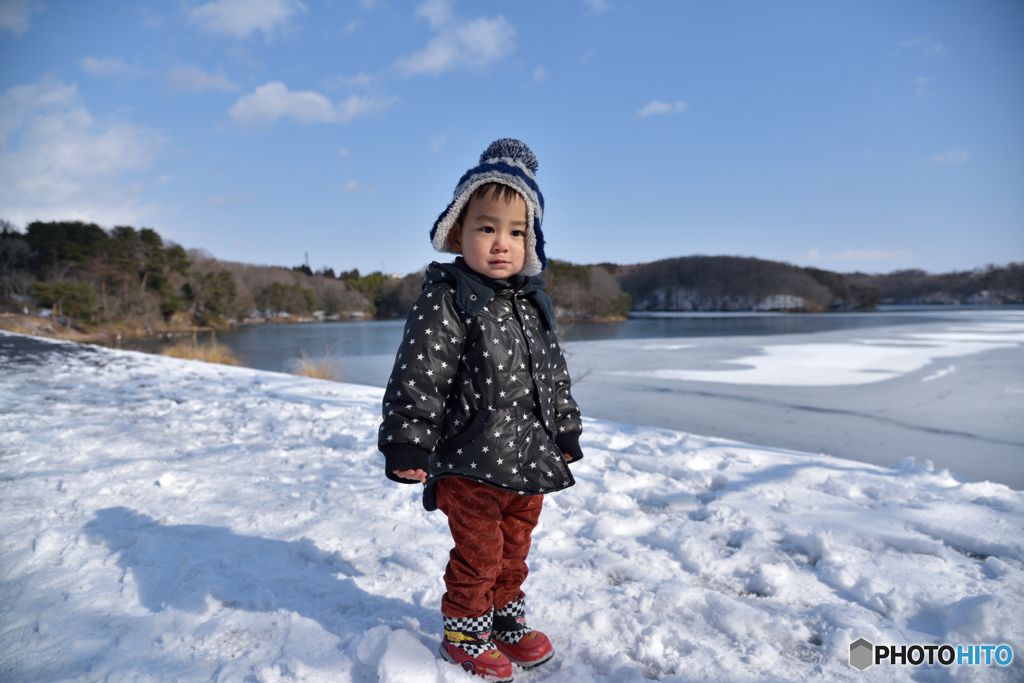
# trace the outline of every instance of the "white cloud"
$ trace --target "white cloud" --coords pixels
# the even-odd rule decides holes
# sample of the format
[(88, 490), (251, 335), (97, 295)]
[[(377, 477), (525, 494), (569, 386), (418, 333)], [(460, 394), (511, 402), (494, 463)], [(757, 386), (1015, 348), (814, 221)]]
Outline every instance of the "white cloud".
[(252, 203), (253, 199), (251, 195), (247, 193), (235, 193), (237, 194), (222, 195), (211, 197), (201, 202), (204, 206), (213, 207), (217, 207), (231, 205)]
[(448, 140), (446, 134), (431, 135), (431, 142), (429, 148), (430, 151), (435, 153), (439, 151), (447, 144)]
[(335, 121), (337, 116), (333, 103), (323, 95), (312, 91), (290, 92), (282, 82), (271, 82), (257, 88), (253, 93), (241, 97), (230, 110), (230, 114), (235, 120), (243, 123), (272, 122), (283, 116), (291, 116), (302, 123), (329, 122)]
[(596, 14), (602, 14), (606, 12), (610, 9), (610, 3), (606, 0), (583, 0), (583, 2), (591, 13)]
[(351, 21), (344, 27), (343, 31), (348, 34), (354, 32), (362, 23), (360, 19), (356, 19)]
[(917, 99), (924, 99), (929, 94), (927, 85), (930, 81), (930, 79), (926, 77), (918, 77), (916, 81), (915, 95)]
[(258, 30), (268, 35), (279, 27), (286, 26), (294, 14), (307, 11), (307, 7), (298, 0), (216, 0), (194, 8), (189, 13), (189, 18), (207, 31), (242, 38)]
[(339, 156), (342, 158), (346, 158), (350, 155), (350, 151), (346, 148), (342, 146), (342, 147), (339, 148)]
[(437, 74), (455, 68), (479, 69), (511, 52), (515, 46), (515, 31), (502, 15), (492, 18), (481, 17), (467, 21), (457, 20), (451, 12), (451, 3), (446, 0), (429, 0), (418, 7), (417, 14), (426, 18), (436, 33), (424, 48), (405, 58), (397, 60), (396, 65), (406, 76), (421, 74)]
[(899, 43), (897, 47), (897, 52), (906, 51), (915, 52), (927, 56), (940, 54), (945, 50), (945, 46), (930, 37), (916, 38), (918, 39), (905, 40)]
[(341, 190), (347, 192), (357, 192), (372, 193), (376, 191), (375, 188), (371, 187), (352, 179), (344, 185), (340, 187)]
[(534, 70), (532, 77), (532, 81), (539, 84), (547, 80), (548, 76), (548, 72), (542, 67), (537, 66)]
[(143, 26), (150, 29), (154, 29), (162, 27), (166, 21), (163, 16), (146, 7), (137, 7), (128, 11), (141, 17), (141, 22)]
[(635, 116), (638, 118), (643, 118), (654, 115), (660, 115), (685, 112), (688, 108), (688, 104), (681, 101), (670, 103), (654, 100), (638, 111)]
[(338, 115), (337, 122), (346, 123), (354, 119), (368, 116), (391, 107), (400, 101), (398, 97), (385, 98), (370, 96), (351, 95), (345, 100), (336, 104), (336, 110)]
[(195, 65), (173, 68), (167, 72), (165, 80), (166, 86), (169, 90), (200, 93), (209, 90), (216, 90), (229, 92), (240, 90), (241, 86), (231, 81), (222, 75), (218, 74), (210, 74)]
[(23, 126), (34, 112), (62, 108), (69, 108), (80, 100), (76, 86), (66, 86), (57, 81), (47, 78), (34, 85), (13, 87), (0, 97), (0, 145), (6, 146), (7, 136)]
[(969, 150), (963, 149), (950, 149), (929, 159), (931, 163), (952, 164), (957, 164), (967, 162), (970, 156)]
[(16, 35), (24, 34), (30, 27), (30, 18), (32, 14), (42, 9), (42, 5), (34, 0), (0, 0), (0, 31), (8, 31)]
[(350, 86), (363, 87), (369, 87), (374, 81), (376, 77), (359, 72), (354, 76), (346, 80), (346, 84)]
[(153, 131), (125, 122), (98, 123), (88, 111), (76, 87), (51, 78), (46, 78), (35, 84), (11, 88), (0, 96), (0, 211), (7, 218), (24, 224), (33, 220), (80, 219), (106, 224), (137, 222), (153, 210), (153, 206), (142, 206), (137, 202), (144, 184), (126, 182), (126, 174), (147, 168), (156, 157), (164, 140)]
[(592, 61), (595, 56), (594, 52), (588, 50), (581, 55), (580, 61), (583, 66), (587, 66)]
[(87, 56), (80, 61), (80, 66), (82, 70), (91, 75), (101, 77), (131, 77), (141, 75), (141, 70), (128, 64), (119, 58)]
[(323, 95), (313, 91), (290, 91), (282, 82), (271, 82), (257, 88), (253, 93), (241, 97), (229, 111), (233, 119), (242, 124), (270, 123), (288, 115), (301, 123), (345, 123), (386, 109), (399, 101), (397, 97), (383, 98), (372, 96), (352, 95), (347, 99), (336, 104)]
[(428, 0), (417, 8), (416, 15), (425, 17), (436, 28), (441, 26), (453, 20), (454, 16), (452, 10), (453, 3), (449, 0)]

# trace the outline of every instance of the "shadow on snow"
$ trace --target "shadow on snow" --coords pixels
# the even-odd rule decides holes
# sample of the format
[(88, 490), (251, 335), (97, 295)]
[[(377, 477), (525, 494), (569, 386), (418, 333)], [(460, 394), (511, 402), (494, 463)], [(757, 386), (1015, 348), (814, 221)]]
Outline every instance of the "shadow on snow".
[(99, 510), (85, 529), (91, 539), (104, 543), (117, 558), (118, 567), (131, 572), (142, 605), (154, 613), (170, 608), (201, 614), (211, 609), (210, 600), (224, 607), (255, 612), (285, 610), (316, 621), (327, 631), (341, 637), (342, 647), (354, 636), (380, 624), (407, 629), (410, 616), (427, 625), (438, 618), (435, 611), (399, 600), (366, 593), (351, 579), (360, 573), (337, 552), (325, 553), (309, 539), (282, 541), (237, 534), (226, 528), (201, 525), (165, 525), (152, 518), (120, 506)]

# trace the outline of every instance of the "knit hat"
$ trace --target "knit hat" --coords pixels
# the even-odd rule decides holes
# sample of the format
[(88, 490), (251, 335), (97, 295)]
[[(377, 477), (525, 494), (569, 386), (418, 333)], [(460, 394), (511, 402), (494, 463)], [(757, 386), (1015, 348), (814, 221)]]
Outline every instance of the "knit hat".
[(541, 229), (544, 205), (544, 199), (534, 178), (538, 165), (536, 158), (527, 145), (517, 139), (505, 138), (491, 143), (481, 156), (478, 164), (463, 175), (455, 190), (453, 200), (437, 219), (430, 233), (430, 239), (435, 250), (446, 253), (453, 253), (448, 241), (449, 232), (476, 189), (488, 183), (498, 183), (511, 187), (521, 195), (527, 207), (526, 253), (522, 275), (537, 275), (546, 268), (547, 262), (543, 249), (544, 241)]

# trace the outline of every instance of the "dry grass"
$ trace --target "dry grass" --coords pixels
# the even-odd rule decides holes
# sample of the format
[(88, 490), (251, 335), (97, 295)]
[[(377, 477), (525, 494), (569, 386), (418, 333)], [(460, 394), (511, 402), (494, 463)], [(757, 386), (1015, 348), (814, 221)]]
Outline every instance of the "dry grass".
[(38, 336), (56, 339), (80, 342), (91, 342), (102, 341), (103, 334), (84, 334), (72, 328), (67, 327), (58, 323), (54, 323), (47, 318), (40, 316), (28, 316), (17, 314), (2, 314), (0, 318), (0, 329), (15, 333)]
[(239, 361), (227, 346), (212, 341), (201, 344), (197, 344), (190, 341), (181, 341), (162, 350), (160, 354), (177, 358), (229, 365), (240, 365)]
[(0, 318), (0, 330), (3, 330), (19, 334), (30, 335), (35, 333), (35, 327), (32, 327), (21, 324), (17, 320), (5, 318)]
[(341, 377), (329, 356), (323, 358), (318, 361), (312, 360), (303, 350), (302, 357), (293, 373), (294, 374), (307, 377), (332, 381), (342, 381)]

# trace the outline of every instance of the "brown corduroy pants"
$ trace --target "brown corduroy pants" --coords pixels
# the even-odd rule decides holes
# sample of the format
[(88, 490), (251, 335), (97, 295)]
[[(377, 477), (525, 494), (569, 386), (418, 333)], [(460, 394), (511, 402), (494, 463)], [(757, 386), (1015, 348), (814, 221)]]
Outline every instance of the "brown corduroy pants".
[(442, 600), (441, 611), (445, 616), (455, 618), (478, 617), (488, 613), (492, 606), (500, 608), (517, 598), (528, 573), (526, 561), (531, 545), (531, 534), (538, 521), (543, 502), (543, 495), (521, 495), (462, 478), (450, 477), (437, 482), (437, 506), (447, 517), (454, 544), (444, 576), (447, 591)]

